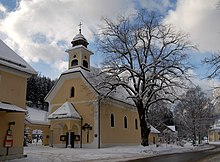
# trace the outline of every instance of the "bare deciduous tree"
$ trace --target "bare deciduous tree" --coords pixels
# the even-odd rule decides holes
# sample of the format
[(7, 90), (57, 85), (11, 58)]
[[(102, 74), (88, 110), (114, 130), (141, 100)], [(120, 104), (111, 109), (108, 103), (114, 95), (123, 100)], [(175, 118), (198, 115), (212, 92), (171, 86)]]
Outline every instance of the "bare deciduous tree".
[(148, 110), (148, 115), (147, 117), (151, 125), (152, 125), (157, 129), (161, 131), (164, 127), (165, 125), (169, 126), (174, 125), (173, 116), (173, 114), (171, 110), (172, 105), (169, 103), (164, 101), (160, 101), (150, 106)]
[(195, 87), (197, 88), (192, 88), (187, 91), (185, 95), (184, 94), (180, 101), (177, 105), (174, 112), (175, 116), (175, 122), (178, 128), (178, 134), (183, 137), (186, 138), (193, 140), (193, 144), (196, 144), (196, 141), (197, 137), (200, 145), (201, 141), (201, 137), (207, 136), (207, 132), (210, 125), (214, 120), (212, 117), (213, 117), (214, 108), (210, 101), (205, 94), (199, 87)]
[[(208, 76), (209, 79), (217, 78), (220, 79), (220, 74), (219, 76), (220, 72), (220, 51), (217, 52), (213, 54), (212, 55), (210, 58), (205, 58), (202, 62), (206, 64), (210, 65), (210, 74)], [(216, 3), (217, 9), (220, 9), (220, 1), (218, 1), (217, 5)], [(218, 86), (217, 88), (219, 88)]]
[(214, 54), (209, 58), (205, 58), (203, 61), (203, 63), (210, 65), (210, 74), (208, 76), (209, 79), (216, 78), (220, 79), (220, 52)]
[(150, 131), (150, 127), (148, 123), (148, 110), (151, 105), (159, 101), (165, 100), (173, 103), (176, 98), (176, 87), (183, 87), (186, 79), (188, 77), (186, 73), (189, 67), (187, 60), (188, 51), (194, 48), (188, 40), (188, 36), (185, 34), (180, 32), (176, 32), (171, 25), (166, 25), (161, 22), (162, 17), (152, 12), (148, 12), (145, 10), (141, 10), (138, 14), (127, 17), (121, 16), (115, 21), (105, 18), (103, 19), (104, 23), (103, 28), (100, 29), (98, 40), (99, 48), (104, 55), (105, 59), (102, 71), (108, 74), (103, 82), (98, 86), (101, 88), (106, 90), (108, 95), (118, 87), (121, 87), (127, 91), (128, 98), (132, 99), (138, 111), (140, 123), (142, 144), (144, 146), (148, 146), (148, 138)]

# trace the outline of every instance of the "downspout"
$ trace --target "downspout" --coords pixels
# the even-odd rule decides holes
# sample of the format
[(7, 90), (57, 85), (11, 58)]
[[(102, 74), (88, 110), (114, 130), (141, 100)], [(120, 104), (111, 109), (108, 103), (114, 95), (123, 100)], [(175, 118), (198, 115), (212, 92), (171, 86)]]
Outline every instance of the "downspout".
[(83, 119), (81, 115), (81, 125), (80, 132), (81, 130), (80, 135), (81, 136), (80, 139), (81, 139), (80, 142), (80, 148), (82, 148), (82, 129)]
[(101, 121), (100, 117), (100, 113), (101, 101), (102, 97), (101, 99), (99, 95), (98, 100), (98, 147), (100, 150), (101, 146), (101, 137), (100, 139), (101, 132), (100, 127), (101, 129), (101, 123), (100, 119)]

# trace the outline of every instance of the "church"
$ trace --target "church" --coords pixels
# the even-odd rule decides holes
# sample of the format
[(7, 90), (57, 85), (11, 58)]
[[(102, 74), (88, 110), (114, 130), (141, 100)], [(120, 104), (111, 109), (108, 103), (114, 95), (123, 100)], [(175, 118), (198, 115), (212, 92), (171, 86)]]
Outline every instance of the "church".
[[(97, 89), (95, 85), (99, 82), (99, 77), (93, 75), (101, 69), (92, 67), (90, 64), (90, 58), (94, 53), (87, 48), (88, 42), (79, 29), (79, 33), (74, 37), (71, 43), (72, 47), (66, 51), (69, 56), (68, 69), (61, 74), (57, 82), (45, 98), (45, 99), (49, 104), (49, 112), (48, 119), (50, 124), (49, 143), (50, 147), (91, 148), (99, 148), (120, 145), (139, 145), (141, 142), (140, 126), (138, 114), (136, 108), (130, 100), (126, 98), (123, 90), (118, 90), (103, 98), (103, 93), (101, 90)], [(157, 143), (159, 131), (152, 127), (148, 143), (153, 144)]]

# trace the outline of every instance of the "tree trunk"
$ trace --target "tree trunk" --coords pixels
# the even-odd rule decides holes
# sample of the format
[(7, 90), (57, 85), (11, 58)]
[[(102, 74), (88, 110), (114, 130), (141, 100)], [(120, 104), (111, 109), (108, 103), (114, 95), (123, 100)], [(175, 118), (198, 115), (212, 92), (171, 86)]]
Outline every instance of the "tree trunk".
[(201, 135), (199, 131), (198, 134), (198, 144), (201, 144)]
[(150, 131), (150, 127), (149, 127), (147, 122), (146, 121), (145, 116), (145, 112), (142, 101), (137, 102), (136, 104), (138, 111), (140, 123), (141, 131), (141, 141), (142, 139), (141, 144), (143, 146), (149, 146), (148, 138), (151, 130)]
[(196, 144), (196, 131), (195, 120), (193, 120), (193, 146), (197, 145)]

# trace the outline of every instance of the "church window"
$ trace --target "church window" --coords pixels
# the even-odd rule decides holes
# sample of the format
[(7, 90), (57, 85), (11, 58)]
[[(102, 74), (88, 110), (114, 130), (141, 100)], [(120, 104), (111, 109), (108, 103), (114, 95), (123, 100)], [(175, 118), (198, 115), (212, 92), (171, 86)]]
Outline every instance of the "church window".
[(71, 65), (71, 66), (75, 66), (78, 65), (78, 61), (79, 60), (76, 59), (72, 60)]
[(76, 58), (76, 55), (72, 56), (75, 58)]
[(75, 93), (75, 89), (76, 88), (72, 87), (71, 86), (70, 97), (74, 97)]
[(135, 119), (135, 128), (137, 131), (138, 127), (138, 121), (139, 120)]
[(88, 62), (85, 60), (83, 60), (83, 66), (87, 68), (88, 68)]
[(115, 126), (114, 115), (112, 112), (110, 118), (111, 123), (111, 127), (114, 127)]
[(127, 117), (125, 115), (124, 120), (124, 128), (128, 128), (127, 121)]

